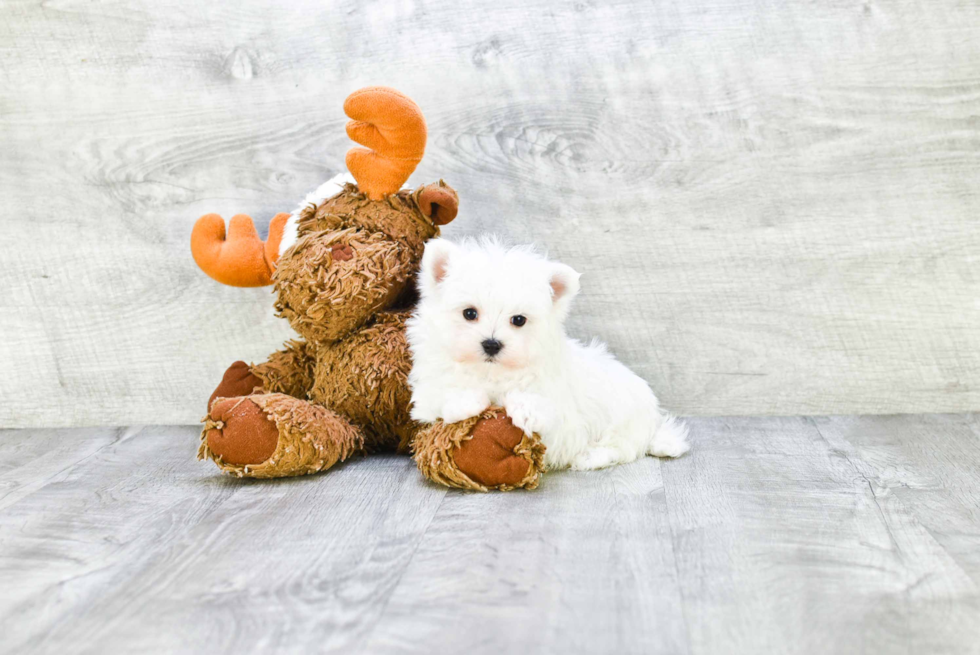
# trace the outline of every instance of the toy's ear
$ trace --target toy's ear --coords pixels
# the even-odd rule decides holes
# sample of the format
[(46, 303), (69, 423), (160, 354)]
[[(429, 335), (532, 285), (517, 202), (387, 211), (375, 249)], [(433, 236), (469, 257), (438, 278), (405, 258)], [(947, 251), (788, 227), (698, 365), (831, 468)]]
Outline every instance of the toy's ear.
[(429, 296), (435, 293), (447, 274), (451, 259), (457, 251), (455, 244), (444, 239), (433, 239), (426, 243), (421, 265), (420, 278), (420, 290), (423, 296)]
[(446, 225), (456, 217), (458, 210), (458, 194), (448, 185), (440, 180), (439, 184), (431, 184), (423, 186), (416, 191), (416, 198), (420, 211), (436, 225)]
[(580, 274), (570, 267), (561, 263), (552, 263), (549, 280), (554, 306), (561, 317), (568, 313), (573, 298), (578, 294), (580, 287)]

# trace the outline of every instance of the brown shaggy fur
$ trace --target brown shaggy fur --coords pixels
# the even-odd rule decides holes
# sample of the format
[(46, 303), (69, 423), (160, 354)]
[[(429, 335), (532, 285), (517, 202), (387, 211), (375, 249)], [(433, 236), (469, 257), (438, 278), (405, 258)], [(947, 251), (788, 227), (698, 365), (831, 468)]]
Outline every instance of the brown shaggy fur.
[(252, 374), (261, 380), (263, 390), (270, 392), (278, 392), (302, 399), (306, 399), (307, 393), (313, 382), (315, 355), (304, 341), (292, 340), (285, 343), (286, 349), (272, 354), (267, 362), (251, 367)]
[[(300, 232), (299, 240), (281, 259), (273, 280), (279, 296), (276, 306), (280, 316), (286, 318), (297, 332), (309, 341), (316, 343), (336, 341), (366, 322), (371, 316), (391, 304), (402, 291), (415, 271), (410, 253), (397, 242), (380, 233), (350, 228), (333, 231)], [(349, 259), (339, 259), (333, 254), (339, 251), (350, 255)]]
[(409, 312), (382, 312), (369, 324), (343, 340), (321, 346), (314, 384), (309, 396), (316, 401), (333, 408), (364, 428), (371, 449), (395, 448), (405, 453), (419, 426), (409, 417), (410, 391), (406, 380), (412, 365), (404, 331)]
[[(425, 186), (413, 192), (402, 191), (379, 200), (370, 200), (353, 185), (347, 185), (339, 194), (301, 213), (296, 243), (281, 255), (273, 280), (277, 294), (276, 309), (305, 340), (288, 342), (285, 349), (272, 355), (267, 362), (251, 366), (251, 373), (262, 382), (261, 392), (247, 396), (275, 422), (280, 436), (272, 457), (259, 464), (234, 464), (212, 450), (206, 438), (208, 431), (222, 429), (225, 439), (250, 431), (223, 424), (215, 415), (206, 418), (199, 457), (212, 459), (225, 471), (241, 477), (279, 477), (319, 472), (354, 454), (384, 450), (413, 451), (421, 473), (441, 484), (473, 490), (535, 488), (542, 468), (543, 447), (538, 439), (512, 435), (500, 442), (500, 425), (480, 431), (481, 421), (501, 421), (501, 410), (452, 425), (422, 426), (408, 416), (411, 396), (407, 380), (411, 364), (404, 326), (415, 298), (414, 289), (425, 241), (439, 235), (439, 227), (421, 211), (419, 197)], [(448, 199), (454, 216), (456, 192), (440, 181), (438, 197)], [(456, 464), (457, 457), (472, 466), (467, 474)], [(447, 211), (427, 201), (428, 212)]]

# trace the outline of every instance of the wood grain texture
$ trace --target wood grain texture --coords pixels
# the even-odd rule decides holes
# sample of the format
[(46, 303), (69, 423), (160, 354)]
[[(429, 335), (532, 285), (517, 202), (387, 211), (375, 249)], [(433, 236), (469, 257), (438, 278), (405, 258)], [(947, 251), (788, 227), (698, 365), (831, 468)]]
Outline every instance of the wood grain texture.
[[(0, 622), (5, 630), (0, 652), (96, 651), (101, 652), (265, 652), (284, 644), (305, 652), (346, 652), (373, 625), (447, 490), (424, 485), (407, 458), (377, 458), (367, 466), (343, 466), (329, 478), (309, 477), (262, 483), (220, 476), (214, 468), (193, 463), (197, 428), (152, 428), (131, 433), (43, 484), (41, 488), (0, 511)], [(99, 433), (61, 432), (61, 437), (81, 443), (102, 438)], [(6, 441), (0, 441), (0, 452), (11, 450)]]
[[(883, 471), (847, 452), (863, 447), (865, 430), (848, 430), (848, 442), (834, 423), (822, 423), (819, 430), (810, 418), (735, 418), (698, 421), (700, 437), (692, 455), (663, 468), (679, 575), (693, 652), (719, 652), (718, 644), (733, 644), (733, 652), (897, 652), (920, 653), (975, 652), (980, 635), (978, 587), (970, 575), (914, 515), (923, 503), (916, 494), (902, 503), (873, 482)], [(912, 448), (920, 435), (901, 420), (878, 424), (873, 418), (866, 424), (872, 430), (888, 424), (894, 431), (894, 443)], [(947, 514), (962, 511), (957, 505), (972, 502), (969, 488), (958, 488), (939, 510)], [(976, 437), (961, 430), (950, 435), (959, 450)], [(946, 417), (928, 417), (922, 421), (937, 431), (947, 429)], [(934, 462), (924, 461), (911, 465), (920, 474), (932, 470)], [(973, 548), (980, 544), (980, 525), (973, 524)]]
[(973, 416), (950, 415), (944, 416), (826, 417), (815, 419), (815, 426), (838, 453), (849, 459), (871, 488), (880, 504), (895, 511), (910, 513), (904, 519), (917, 521), (971, 578), (976, 586), (980, 586), (980, 486), (980, 422)]
[[(980, 422), (974, 414), (907, 417), (755, 418), (692, 419), (693, 452), (677, 461), (645, 460), (602, 472), (551, 472), (536, 492), (483, 494), (448, 491), (425, 482), (407, 457), (387, 456), (354, 460), (323, 475), (276, 481), (238, 480), (220, 476), (212, 465), (192, 462), (197, 430), (185, 427), (0, 432), (0, 491), (0, 514), (0, 653), (112, 652), (421, 654), (486, 653), (869, 653), (976, 653), (980, 639), (980, 518), (977, 514)], [(59, 443), (75, 445), (72, 458)]]
[(461, 212), (448, 237), (494, 231), (515, 242), (537, 241), (585, 274), (572, 332), (599, 336), (652, 383), (668, 407), (685, 414), (808, 414), (954, 411), (980, 408), (980, 229), (980, 119), (980, 5), (949, 0), (877, 2), (555, 2), (503, 0), (484, 13), (454, 2), (240, 2), (233, 6), (184, 0), (105, 2), (7, 0), (0, 9), (0, 358), (0, 426), (115, 425), (194, 422), (225, 367), (237, 358), (259, 361), (289, 336), (287, 325), (272, 316), (269, 291), (222, 288), (195, 269), (188, 246), (191, 223), (204, 212), (251, 213), (261, 225), (342, 168), (347, 147), (340, 104), (347, 93), (365, 84), (395, 85), (417, 100), (430, 121), (430, 144), (413, 184), (444, 178), (461, 192)]
[(365, 643), (365, 652), (452, 654), (476, 651), (490, 653), (514, 652), (516, 645), (530, 653), (690, 653), (684, 605), (681, 596), (659, 461), (649, 457), (634, 464), (599, 473), (563, 472), (545, 478), (544, 493), (477, 495), (451, 492), (437, 513), (370, 639)]

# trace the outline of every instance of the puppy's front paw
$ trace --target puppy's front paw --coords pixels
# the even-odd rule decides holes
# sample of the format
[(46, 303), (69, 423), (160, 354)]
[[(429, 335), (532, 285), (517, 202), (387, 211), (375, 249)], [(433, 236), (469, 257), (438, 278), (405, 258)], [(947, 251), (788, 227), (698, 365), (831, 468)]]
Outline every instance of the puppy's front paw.
[(490, 405), (490, 398), (485, 392), (477, 391), (457, 391), (448, 395), (441, 411), (441, 418), (446, 423), (455, 423), (478, 415)]
[(535, 394), (520, 392), (511, 392), (505, 398), (505, 409), (513, 424), (529, 436), (536, 432), (540, 433), (549, 429), (554, 421), (554, 411), (546, 399)]

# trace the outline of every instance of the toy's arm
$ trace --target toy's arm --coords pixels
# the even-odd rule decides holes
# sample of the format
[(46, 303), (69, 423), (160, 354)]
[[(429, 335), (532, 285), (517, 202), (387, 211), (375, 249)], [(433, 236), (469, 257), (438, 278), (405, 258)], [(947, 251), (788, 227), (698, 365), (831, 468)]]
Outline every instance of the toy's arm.
[(293, 340), (287, 342), (285, 349), (272, 354), (266, 362), (251, 367), (251, 371), (262, 383), (263, 391), (283, 393), (293, 397), (306, 400), (308, 391), (313, 387), (315, 359), (308, 344), (303, 341)]
[(306, 343), (301, 341), (288, 341), (285, 349), (272, 354), (266, 363), (251, 366), (243, 361), (236, 361), (227, 369), (221, 381), (210, 397), (208, 403), (209, 410), (216, 398), (232, 398), (250, 395), (254, 392), (281, 393), (303, 400), (307, 399), (307, 391), (312, 387), (314, 361)]

